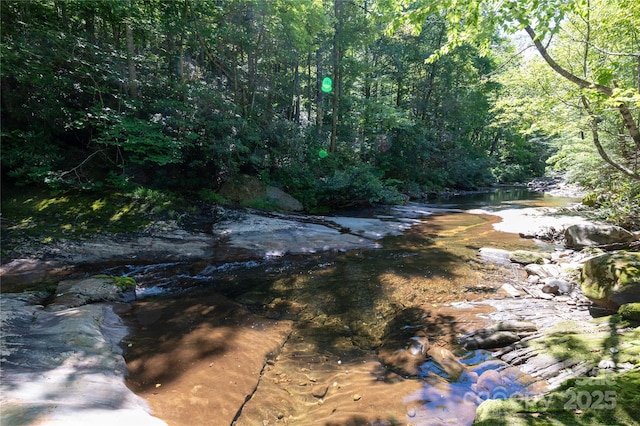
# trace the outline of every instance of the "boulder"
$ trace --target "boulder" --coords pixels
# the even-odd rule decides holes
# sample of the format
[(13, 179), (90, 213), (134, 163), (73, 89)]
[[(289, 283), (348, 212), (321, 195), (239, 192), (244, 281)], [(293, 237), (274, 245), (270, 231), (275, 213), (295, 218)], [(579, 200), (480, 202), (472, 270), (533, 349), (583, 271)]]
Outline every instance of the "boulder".
[(494, 263), (505, 264), (510, 262), (510, 255), (509, 251), (501, 249), (491, 248), (481, 248), (479, 251), (479, 256), (482, 261), (489, 263)]
[(518, 263), (523, 265), (532, 264), (545, 264), (545, 257), (540, 253), (530, 251), (520, 250), (509, 253), (509, 258), (511, 262)]
[(623, 228), (613, 225), (576, 224), (567, 228), (564, 235), (565, 239), (565, 245), (569, 248), (580, 250), (586, 247), (604, 247), (629, 244), (637, 239), (637, 236)]
[(517, 333), (510, 331), (496, 331), (484, 329), (479, 331), (472, 336), (467, 337), (462, 340), (462, 343), (465, 348), (469, 350), (482, 349), (489, 349), (505, 347), (520, 340), (520, 338)]
[(528, 275), (532, 275), (537, 276), (541, 278), (556, 277), (561, 274), (561, 270), (559, 266), (555, 264), (546, 264), (542, 265), (536, 264), (528, 264), (524, 268)]
[(103, 276), (95, 276), (78, 280), (67, 280), (59, 282), (53, 301), (48, 307), (49, 310), (58, 310), (81, 306), (92, 303), (122, 301), (130, 301), (135, 299), (135, 289), (136, 283), (132, 278), (124, 277)]
[(526, 321), (502, 321), (492, 326), (474, 331), (463, 336), (460, 343), (468, 350), (481, 349), (488, 349), (504, 347), (520, 340), (521, 336), (518, 333), (529, 333), (537, 330), (536, 324)]
[(630, 303), (622, 305), (617, 312), (624, 318), (628, 320), (636, 321), (640, 321), (640, 303)]
[(551, 278), (546, 278), (542, 280), (543, 284), (542, 291), (546, 293), (553, 294), (566, 294), (570, 293), (573, 287), (572, 284), (567, 281), (561, 279)]
[(242, 205), (257, 207), (268, 207), (276, 210), (289, 211), (303, 211), (303, 206), (299, 201), (278, 188), (270, 186), (254, 177), (246, 175), (240, 175), (235, 179), (224, 184), (219, 191), (220, 195), (232, 201)]
[(593, 258), (584, 263), (581, 275), (581, 288), (585, 296), (595, 303), (616, 311), (622, 304), (640, 302), (640, 252), (619, 252), (604, 254)]
[(285, 211), (297, 212), (305, 210), (302, 203), (290, 195), (278, 188), (271, 186), (267, 186), (265, 194), (263, 198), (267, 203), (274, 203), (279, 209)]

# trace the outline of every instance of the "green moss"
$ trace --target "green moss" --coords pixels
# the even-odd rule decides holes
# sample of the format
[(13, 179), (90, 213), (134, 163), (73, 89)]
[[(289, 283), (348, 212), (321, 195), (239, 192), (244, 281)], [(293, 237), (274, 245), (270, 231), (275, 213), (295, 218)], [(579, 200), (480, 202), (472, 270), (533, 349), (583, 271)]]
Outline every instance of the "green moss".
[(635, 425), (640, 417), (640, 368), (623, 373), (611, 374), (605, 378), (581, 378), (568, 380), (558, 389), (546, 395), (532, 399), (520, 398), (513, 398), (505, 400), (489, 400), (482, 403), (477, 411), (475, 425), (482, 425), (601, 425)]
[(581, 281), (581, 287), (585, 296), (593, 300), (600, 301), (607, 301), (614, 294), (619, 294), (630, 290), (634, 287), (640, 285), (640, 253), (630, 252), (620, 252), (616, 253), (608, 253), (593, 258), (584, 263)]
[(183, 210), (185, 203), (181, 199), (169, 193), (145, 189), (135, 189), (129, 192), (100, 193), (96, 192), (69, 192), (62, 194), (53, 193), (49, 190), (22, 188), (10, 188), (6, 191), (3, 187), (2, 200), (2, 249), (4, 254), (11, 250), (12, 246), (22, 244), (26, 238), (41, 243), (53, 243), (62, 239), (80, 239), (86, 237), (92, 237), (100, 233), (128, 233), (143, 230), (151, 224), (153, 220), (162, 219), (171, 210), (176, 210), (176, 204)]
[(560, 361), (573, 360), (597, 365), (601, 360), (611, 360), (617, 364), (630, 363), (636, 368), (623, 373), (615, 373), (600, 369), (597, 377), (584, 377), (567, 380), (556, 390), (546, 395), (532, 399), (516, 398), (505, 400), (492, 400), (483, 402), (478, 409), (475, 424), (484, 425), (624, 425), (638, 424), (635, 419), (640, 419), (640, 327), (633, 328), (634, 323), (619, 315), (612, 315), (583, 323), (568, 321), (559, 323), (542, 337), (531, 342), (531, 346), (541, 353), (548, 353)]
[(640, 321), (640, 303), (629, 303), (623, 305), (619, 308), (618, 313), (623, 318), (634, 321)]
[(544, 256), (540, 253), (522, 250), (517, 250), (510, 253), (509, 257), (512, 262), (523, 264), (544, 264)]
[(92, 278), (107, 278), (112, 279), (114, 283), (121, 291), (126, 291), (135, 288), (137, 284), (134, 278), (123, 276), (100, 275), (96, 275)]
[(580, 323), (569, 321), (559, 323), (542, 337), (531, 342), (531, 346), (540, 351), (548, 353), (560, 360), (572, 359), (596, 364), (603, 359), (608, 359), (614, 350), (618, 362), (631, 362), (635, 364), (640, 362), (637, 358), (638, 350), (640, 346), (640, 327), (629, 329), (634, 325), (618, 315), (613, 315), (592, 320), (586, 323)]

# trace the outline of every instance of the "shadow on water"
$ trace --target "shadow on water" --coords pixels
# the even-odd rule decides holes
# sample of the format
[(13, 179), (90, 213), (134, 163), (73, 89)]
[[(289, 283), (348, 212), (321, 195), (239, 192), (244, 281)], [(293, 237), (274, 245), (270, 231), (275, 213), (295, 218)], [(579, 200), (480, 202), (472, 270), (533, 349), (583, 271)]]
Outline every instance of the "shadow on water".
[[(461, 424), (467, 424), (482, 398), (501, 385), (505, 395), (522, 390), (517, 379), (501, 374), (491, 377), (484, 374), (489, 358), (480, 352), (459, 352), (455, 345), (456, 337), (482, 321), (476, 318), (462, 319), (454, 309), (444, 309), (442, 305), (452, 301), (481, 298), (496, 291), (499, 284), (489, 282), (493, 274), (505, 274), (476, 260), (477, 249), (496, 237), (491, 226), (496, 218), (452, 212), (430, 217), (401, 236), (384, 238), (381, 248), (285, 257), (269, 260), (228, 262), (224, 264), (171, 264), (158, 271), (127, 269), (143, 287), (193, 289), (187, 293), (147, 298), (135, 303), (125, 317), (135, 332), (125, 344), (126, 357), (131, 373), (128, 386), (152, 401), (156, 397), (160, 404), (176, 404), (174, 395), (191, 392), (198, 384), (182, 385), (189, 372), (199, 365), (198, 375), (211, 374), (211, 366), (225, 365), (216, 378), (216, 386), (254, 379), (238, 398), (237, 406), (224, 405), (217, 411), (232, 410), (228, 424), (250, 424), (254, 421), (293, 419), (291, 424), (309, 424), (310, 418), (325, 419), (321, 424), (426, 424), (428, 416), (452, 422), (452, 412)], [(376, 398), (398, 406), (383, 416), (381, 405), (355, 409), (351, 416), (344, 402), (346, 391), (359, 393), (376, 392)], [(499, 248), (524, 248), (529, 243), (507, 234), (499, 236)], [(232, 400), (233, 389), (208, 395), (209, 411), (214, 398)], [(262, 348), (261, 366), (250, 367), (248, 354)], [(335, 387), (337, 374), (347, 374), (351, 383)], [(245, 377), (230, 380), (231, 374), (246, 361), (241, 369)], [(173, 385), (175, 394), (163, 397), (162, 390)], [(503, 367), (491, 364), (490, 371), (497, 372)], [(360, 399), (350, 394), (345, 397), (354, 403)], [(376, 367), (366, 367), (372, 359)]]

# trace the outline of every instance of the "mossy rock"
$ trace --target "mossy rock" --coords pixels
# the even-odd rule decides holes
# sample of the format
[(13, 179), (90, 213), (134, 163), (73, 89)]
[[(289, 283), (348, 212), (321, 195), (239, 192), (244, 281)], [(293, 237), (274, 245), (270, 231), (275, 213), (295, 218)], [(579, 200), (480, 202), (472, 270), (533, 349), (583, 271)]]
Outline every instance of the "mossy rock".
[(540, 253), (530, 251), (522, 250), (517, 250), (509, 254), (509, 258), (511, 262), (513, 262), (525, 265), (530, 264), (545, 264), (545, 257)]
[(620, 252), (603, 254), (588, 260), (583, 267), (581, 277), (581, 287), (584, 295), (597, 304), (615, 310), (622, 304), (640, 302), (640, 252)]
[(134, 279), (130, 277), (117, 277), (105, 275), (96, 275), (91, 277), (75, 280), (66, 280), (59, 283), (52, 303), (49, 308), (53, 310), (58, 310), (85, 305), (92, 303), (122, 301), (130, 301), (135, 299), (135, 291), (136, 283)]
[(625, 425), (638, 424), (636, 419), (640, 418), (640, 370), (636, 369), (623, 373), (609, 374), (602, 377), (569, 379), (556, 390), (535, 398), (514, 398), (484, 401), (477, 409), (474, 425), (507, 425), (511, 426), (528, 425)]
[(617, 312), (624, 318), (628, 320), (635, 321), (640, 321), (640, 303), (630, 303), (622, 305)]
[(226, 182), (221, 188), (219, 192), (220, 195), (234, 202), (245, 206), (267, 210), (290, 211), (302, 211), (303, 207), (300, 202), (280, 189), (270, 186), (254, 177), (246, 175), (239, 175), (234, 180)]

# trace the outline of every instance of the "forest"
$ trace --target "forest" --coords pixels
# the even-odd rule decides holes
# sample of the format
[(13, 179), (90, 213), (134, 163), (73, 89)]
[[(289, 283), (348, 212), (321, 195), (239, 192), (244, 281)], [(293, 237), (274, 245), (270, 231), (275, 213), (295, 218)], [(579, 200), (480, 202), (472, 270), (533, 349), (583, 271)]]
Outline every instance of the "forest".
[(501, 183), (523, 182), (546, 173), (559, 173), (586, 189), (585, 203), (600, 209), (604, 218), (627, 225), (640, 223), (640, 3), (635, 0), (543, 0), (534, 2), (462, 0), (3, 0), (1, 4), (1, 121), (3, 187), (44, 187), (57, 191), (117, 191), (125, 193), (141, 188), (211, 201), (223, 201), (217, 192), (222, 184), (244, 173), (279, 187), (299, 199), (308, 211), (400, 202), (448, 190), (470, 190)]

